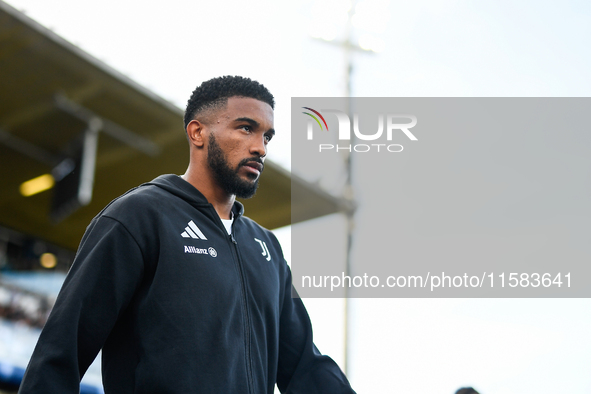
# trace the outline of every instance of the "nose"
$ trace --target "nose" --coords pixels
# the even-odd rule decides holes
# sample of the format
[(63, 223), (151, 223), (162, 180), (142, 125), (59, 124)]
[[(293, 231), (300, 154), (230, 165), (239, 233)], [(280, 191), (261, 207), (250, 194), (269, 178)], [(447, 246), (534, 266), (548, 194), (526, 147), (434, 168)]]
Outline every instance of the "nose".
[(250, 150), (251, 154), (256, 155), (264, 159), (267, 153), (267, 147), (266, 138), (264, 135), (260, 138), (255, 138), (251, 146)]

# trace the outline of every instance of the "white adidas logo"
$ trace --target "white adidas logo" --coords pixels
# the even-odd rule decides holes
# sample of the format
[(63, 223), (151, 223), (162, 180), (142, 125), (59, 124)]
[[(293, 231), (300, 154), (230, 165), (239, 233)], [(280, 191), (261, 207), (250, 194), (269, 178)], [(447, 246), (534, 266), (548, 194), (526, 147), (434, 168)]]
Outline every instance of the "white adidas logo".
[(185, 228), (185, 231), (180, 235), (184, 238), (189, 238), (207, 240), (207, 239), (200, 229), (197, 227), (195, 223), (191, 220)]

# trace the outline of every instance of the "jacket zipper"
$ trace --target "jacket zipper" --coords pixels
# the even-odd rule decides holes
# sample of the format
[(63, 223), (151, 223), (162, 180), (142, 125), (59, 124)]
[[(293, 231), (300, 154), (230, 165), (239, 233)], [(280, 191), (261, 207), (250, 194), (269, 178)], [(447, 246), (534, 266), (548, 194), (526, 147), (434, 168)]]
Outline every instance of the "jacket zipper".
[(244, 326), (245, 336), (245, 343), (246, 359), (249, 389), (252, 394), (254, 387), (251, 358), (251, 328), (246, 289), (246, 282), (241, 259), (238, 249), (238, 246), (233, 234), (229, 234), (229, 238), (231, 243), (233, 244), (235, 257), (238, 265), (241, 283), (242, 298), (245, 322)]
[[(234, 257), (234, 261), (238, 264), (241, 288), (244, 323), (245, 341), (245, 349), (247, 372), (247, 382), (249, 389), (249, 393), (253, 394), (254, 386), (254, 379), (252, 370), (251, 351), (251, 330), (250, 315), (248, 305), (246, 289), (246, 281), (236, 239), (235, 239), (233, 234), (236, 221), (240, 218), (237, 214), (232, 225), (232, 230), (227, 239), (232, 246)], [(210, 203), (209, 207), (217, 220), (218, 225), (226, 235), (226, 229), (214, 207)]]

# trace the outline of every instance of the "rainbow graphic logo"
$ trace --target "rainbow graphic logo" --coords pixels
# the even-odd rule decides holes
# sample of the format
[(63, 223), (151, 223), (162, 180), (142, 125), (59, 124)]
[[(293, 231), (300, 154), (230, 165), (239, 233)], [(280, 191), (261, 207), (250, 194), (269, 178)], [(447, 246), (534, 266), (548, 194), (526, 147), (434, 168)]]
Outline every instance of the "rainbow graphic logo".
[[(326, 122), (323, 116), (317, 111), (311, 108), (307, 107), (301, 107), (308, 110), (319, 116), (323, 123), (326, 128), (326, 131), (328, 131), (328, 127)], [(324, 130), (320, 121), (317, 117), (312, 114), (308, 112), (301, 112), (311, 117), (317, 122), (321, 129), (322, 130)]]

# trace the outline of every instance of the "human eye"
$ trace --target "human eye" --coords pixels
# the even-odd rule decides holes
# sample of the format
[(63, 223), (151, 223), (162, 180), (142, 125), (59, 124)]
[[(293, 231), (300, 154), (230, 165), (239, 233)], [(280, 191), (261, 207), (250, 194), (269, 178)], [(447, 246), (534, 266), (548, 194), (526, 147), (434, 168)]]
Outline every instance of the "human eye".
[(239, 128), (248, 132), (252, 132), (253, 131), (253, 127), (250, 125), (247, 124), (239, 126)]
[(272, 134), (265, 134), (264, 139), (265, 137), (265, 140), (267, 143), (270, 142), (273, 136)]

